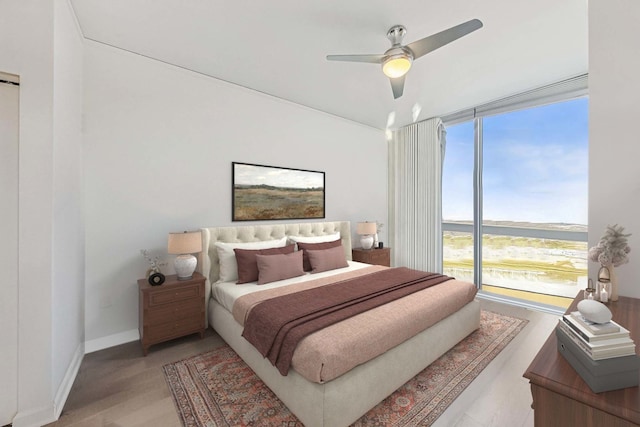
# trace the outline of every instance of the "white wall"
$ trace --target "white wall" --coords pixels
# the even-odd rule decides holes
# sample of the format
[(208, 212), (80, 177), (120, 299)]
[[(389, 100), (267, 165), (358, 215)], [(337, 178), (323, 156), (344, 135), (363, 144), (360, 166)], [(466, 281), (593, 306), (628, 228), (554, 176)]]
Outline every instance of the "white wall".
[[(637, 33), (637, 24), (640, 19), (640, 3), (636, 0), (590, 0), (589, 5), (589, 91), (590, 95), (589, 132), (589, 247), (596, 245), (608, 224), (620, 224), (629, 232), (633, 234), (629, 240), (631, 250), (629, 263), (616, 269), (620, 284), (620, 295), (640, 297), (640, 140), (638, 126), (640, 83), (640, 39)], [(589, 268), (590, 277), (596, 278), (599, 265), (591, 262)]]
[[(18, 204), (19, 204), (18, 246), (18, 292), (17, 313), (18, 317), (17, 378), (17, 414), (13, 420), (13, 427), (42, 425), (55, 419), (56, 409), (53, 402), (61, 403), (60, 377), (70, 378), (68, 367), (70, 363), (69, 356), (82, 342), (78, 333), (68, 329), (77, 329), (82, 320), (76, 316), (83, 311), (78, 305), (80, 282), (68, 287), (53, 276), (64, 267), (57, 265), (65, 256), (77, 250), (78, 238), (72, 243), (62, 244), (54, 239), (54, 234), (63, 231), (65, 221), (54, 215), (54, 209), (67, 204), (80, 208), (78, 198), (65, 198), (66, 191), (54, 190), (55, 183), (65, 184), (63, 168), (80, 169), (77, 159), (65, 160), (66, 150), (57, 148), (77, 143), (80, 139), (80, 127), (69, 130), (70, 117), (78, 113), (78, 90), (72, 90), (69, 104), (65, 94), (54, 95), (54, 84), (66, 90), (71, 86), (64, 83), (66, 73), (76, 74), (74, 60), (69, 60), (68, 55), (75, 48), (67, 45), (66, 35), (76, 30), (69, 28), (71, 18), (68, 0), (23, 0), (3, 2), (0, 17), (0, 70), (20, 76)], [(66, 307), (54, 307), (54, 295), (68, 292)], [(76, 314), (69, 326), (61, 314), (64, 310)], [(0, 399), (16, 391), (0, 386)], [(64, 57), (54, 60), (54, 45)], [(54, 257), (53, 249), (62, 251)], [(61, 341), (53, 345), (54, 336)], [(75, 264), (76, 274), (81, 266)]]
[[(18, 363), (17, 354), (18, 337), (17, 333), (18, 317), (18, 183), (19, 87), (0, 82), (0, 194), (2, 198), (0, 205), (0, 234), (3, 240), (0, 250), (0, 270), (3, 274), (0, 301), (0, 352), (0, 376), (3, 386), (0, 392), (0, 425), (10, 424), (17, 411), (17, 393), (18, 381), (16, 368)], [(1, 73), (0, 79), (7, 80)]]
[[(52, 260), (51, 252), (52, 240), (52, 136), (53, 118), (52, 103), (53, 81), (52, 77), (53, 55), (53, 3), (36, 0), (4, 2), (0, 16), (0, 70), (20, 76), (21, 82), (20, 101), (19, 166), (19, 191), (18, 308), (18, 363), (16, 367), (18, 378), (18, 415), (13, 425), (18, 425), (22, 420), (37, 419), (51, 412), (52, 407), (51, 356), (51, 285)], [(1, 387), (0, 395), (9, 391)]]
[(53, 244), (52, 317), (51, 321), (52, 337), (52, 380), (53, 390), (57, 390), (54, 402), (57, 416), (61, 410), (84, 354), (84, 234), (82, 168), (82, 103), (83, 39), (68, 1), (55, 1), (54, 18), (54, 65), (53, 74), (54, 82), (53, 103), (54, 107), (53, 176)]
[[(136, 279), (144, 276), (147, 266), (138, 250), (145, 248), (172, 262), (173, 258), (166, 254), (167, 234), (172, 231), (189, 230), (208, 226), (231, 225), (231, 162), (236, 161), (322, 171), (326, 172), (326, 220), (378, 220), (386, 223), (386, 142), (381, 131), (367, 127), (185, 70), (92, 42), (87, 42), (85, 50), (85, 104), (84, 115), (86, 206), (86, 328), (87, 352), (137, 338), (138, 308)], [(171, 265), (163, 272), (173, 273)]]

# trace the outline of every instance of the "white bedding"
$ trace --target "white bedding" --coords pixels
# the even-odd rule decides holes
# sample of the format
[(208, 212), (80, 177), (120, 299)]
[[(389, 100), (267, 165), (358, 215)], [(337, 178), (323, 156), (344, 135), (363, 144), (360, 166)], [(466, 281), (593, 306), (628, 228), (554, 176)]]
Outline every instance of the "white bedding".
[(231, 312), (233, 311), (233, 306), (237, 298), (250, 293), (284, 286), (330, 276), (342, 273), (357, 270), (371, 265), (352, 261), (348, 261), (349, 267), (313, 274), (307, 273), (305, 275), (257, 286), (257, 282), (253, 282), (244, 284), (236, 284), (236, 282), (220, 282), (212, 284), (212, 289), (211, 296), (221, 305)]

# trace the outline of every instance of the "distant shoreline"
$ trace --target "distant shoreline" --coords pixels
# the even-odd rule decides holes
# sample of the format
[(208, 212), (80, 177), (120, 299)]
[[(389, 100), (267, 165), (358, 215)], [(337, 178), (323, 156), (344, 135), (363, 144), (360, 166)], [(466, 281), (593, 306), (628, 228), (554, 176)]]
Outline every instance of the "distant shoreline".
[[(560, 223), (538, 223), (519, 221), (502, 221), (484, 220), (483, 225), (494, 226), (512, 227), (551, 230), (573, 231), (584, 232), (588, 232), (588, 226), (580, 224)], [(459, 224), (468, 225), (473, 225), (473, 220), (449, 220), (443, 219), (443, 223)]]

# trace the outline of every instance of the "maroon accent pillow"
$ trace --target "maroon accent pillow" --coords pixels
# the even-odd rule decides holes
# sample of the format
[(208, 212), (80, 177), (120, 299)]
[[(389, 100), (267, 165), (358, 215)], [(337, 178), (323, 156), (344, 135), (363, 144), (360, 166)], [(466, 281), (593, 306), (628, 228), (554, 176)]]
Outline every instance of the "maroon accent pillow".
[(256, 259), (256, 255), (263, 255), (286, 254), (293, 253), (295, 248), (295, 244), (291, 244), (283, 247), (251, 250), (249, 249), (234, 249), (238, 270), (238, 279), (237, 284), (241, 284), (246, 283), (258, 281), (259, 273)]
[(343, 246), (342, 245), (331, 248), (322, 250), (307, 250), (307, 255), (312, 269), (311, 273), (316, 273), (341, 268), (348, 267), (348, 265), (344, 251)]
[(341, 240), (339, 239), (334, 241), (329, 242), (315, 243), (307, 243), (297, 242), (298, 250), (303, 252), (303, 265), (304, 271), (311, 271), (312, 268), (310, 263), (306, 252), (309, 250), (321, 250), (328, 249), (339, 246), (342, 246)]
[(302, 252), (298, 251), (288, 254), (262, 255), (256, 255), (257, 264), (259, 272), (258, 285), (269, 283), (294, 277), (300, 276), (305, 274), (302, 267)]

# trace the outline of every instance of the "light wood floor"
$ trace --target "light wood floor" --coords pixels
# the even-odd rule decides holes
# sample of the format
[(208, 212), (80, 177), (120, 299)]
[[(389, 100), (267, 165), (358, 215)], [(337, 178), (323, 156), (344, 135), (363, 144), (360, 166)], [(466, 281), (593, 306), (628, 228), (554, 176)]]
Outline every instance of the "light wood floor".
[[(86, 355), (59, 420), (47, 426), (116, 426), (120, 427), (139, 426), (181, 426), (161, 368), (165, 364), (192, 356), (224, 344), (222, 339), (210, 329), (202, 340), (195, 335), (151, 347), (148, 357), (143, 357), (139, 342), (134, 342)], [(445, 412), (434, 425), (439, 427), (462, 426), (469, 427), (486, 426), (525, 427), (534, 426), (529, 385), (522, 375), (537, 352), (557, 324), (557, 317), (552, 315), (489, 301), (481, 301), (484, 309), (528, 319), (529, 323), (524, 329), (491, 363)]]

